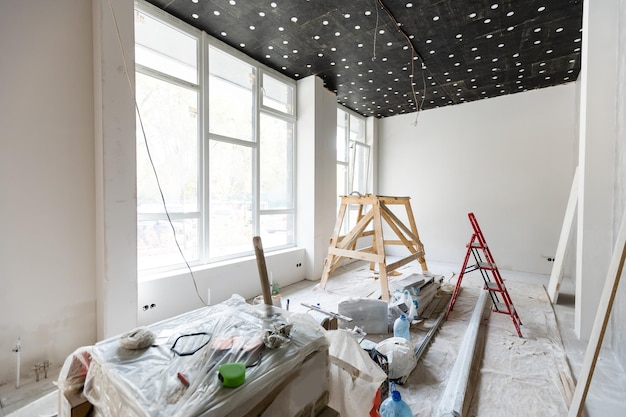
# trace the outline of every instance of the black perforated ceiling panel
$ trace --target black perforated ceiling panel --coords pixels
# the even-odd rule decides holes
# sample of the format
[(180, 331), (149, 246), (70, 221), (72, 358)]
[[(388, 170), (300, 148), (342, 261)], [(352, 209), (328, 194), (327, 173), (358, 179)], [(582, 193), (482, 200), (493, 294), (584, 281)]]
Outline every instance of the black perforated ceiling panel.
[(316, 74), (323, 79), (327, 88), (336, 92), (339, 102), (363, 115), (380, 117), (455, 104), (567, 83), (577, 79), (580, 67), (582, 0), (505, 0), (501, 1), (449, 0), (400, 1), (394, 0), (148, 0), (155, 5), (294, 79)]

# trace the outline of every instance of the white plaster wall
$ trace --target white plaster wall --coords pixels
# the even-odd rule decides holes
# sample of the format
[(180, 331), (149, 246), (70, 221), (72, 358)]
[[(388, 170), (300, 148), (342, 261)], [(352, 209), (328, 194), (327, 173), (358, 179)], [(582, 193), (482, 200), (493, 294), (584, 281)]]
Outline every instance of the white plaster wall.
[(337, 108), (336, 95), (324, 88), (322, 80), (318, 77), (312, 76), (297, 81), (298, 95), (297, 110), (298, 114), (297, 131), (297, 246), (306, 248), (305, 277), (310, 280), (317, 280), (321, 278), (324, 260), (327, 254), (330, 239), (337, 216), (336, 205), (337, 191), (336, 162), (336, 140)]
[[(617, 101), (617, 131), (616, 150), (615, 202), (614, 236), (616, 235), (621, 217), (626, 209), (626, 51), (626, 15), (626, 4), (620, 2), (618, 8), (618, 51), (620, 51), (618, 58), (618, 72), (616, 93)], [(612, 346), (622, 367), (626, 370), (626, 323), (624, 319), (626, 315), (626, 273), (622, 273), (621, 282), (618, 288), (618, 292), (611, 317), (610, 332), (612, 336)]]
[(579, 194), (577, 228), (575, 333), (584, 340), (589, 338), (608, 269), (615, 238), (614, 234), (615, 168), (616, 131), (617, 127), (616, 113), (617, 57), (617, 20), (618, 0), (584, 2), (583, 10), (583, 26), (581, 72), (579, 159)]
[(33, 375), (32, 365), (47, 359), (58, 366), (74, 348), (95, 342), (96, 302), (94, 272), (94, 156), (93, 122), (92, 15), (91, 2), (80, 0), (60, 0), (52, 2), (35, 0), (2, 0), (0, 6), (0, 154), (0, 383), (15, 379), (16, 357), (11, 351), (18, 337), (22, 338), (22, 377)]
[[(137, 313), (138, 325), (147, 325), (203, 306), (205, 302), (213, 305), (228, 299), (234, 294), (238, 294), (248, 300), (262, 294), (257, 263), (254, 257), (241, 260), (226, 262), (195, 270), (194, 275), (198, 289), (197, 294), (191, 276), (188, 271), (166, 277), (140, 280)], [(267, 271), (275, 283), (281, 288), (305, 279), (305, 248), (295, 248), (287, 250), (265, 253)], [(144, 305), (149, 307), (144, 311)]]
[(466, 213), (474, 212), (499, 267), (503, 269), (549, 274), (553, 265), (543, 257), (554, 256), (576, 163), (574, 156), (577, 117), (576, 88), (575, 83), (422, 112), (415, 127), (415, 114), (401, 115), (382, 119), (379, 124), (379, 195), (410, 196), (416, 222), (426, 253), (426, 259), (462, 263), (472, 231)]

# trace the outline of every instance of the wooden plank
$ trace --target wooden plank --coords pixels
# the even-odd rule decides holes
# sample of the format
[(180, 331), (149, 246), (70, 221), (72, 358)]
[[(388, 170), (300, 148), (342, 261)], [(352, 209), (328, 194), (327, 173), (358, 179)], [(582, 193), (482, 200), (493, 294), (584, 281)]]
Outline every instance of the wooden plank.
[(402, 266), (415, 260), (419, 259), (419, 258), (424, 256), (424, 252), (416, 252), (389, 265), (388, 268), (389, 271), (393, 271)]
[(342, 224), (345, 216), (346, 208), (347, 208), (345, 204), (341, 204), (339, 212), (334, 228), (333, 233), (331, 237), (330, 244), (332, 246), (336, 246), (337, 242), (338, 242), (341, 231)]
[(381, 296), (383, 300), (389, 302), (390, 298), (390, 291), (389, 291), (387, 274), (386, 259), (384, 245), (384, 238), (382, 224), (381, 208), (382, 204), (379, 202), (373, 206), (374, 218), (374, 241), (373, 243), (377, 254), (382, 257), (382, 261), (378, 261), (379, 267), (379, 274), (381, 290)]
[(378, 254), (372, 254), (369, 247), (363, 251), (354, 251), (345, 249), (333, 248), (329, 248), (328, 253), (337, 256), (362, 260), (376, 263), (380, 262), (384, 262), (384, 255)]
[[(425, 252), (424, 247), (420, 239), (420, 238), (409, 200), (405, 201), (405, 205), (410, 226), (414, 236), (417, 243), (417, 247), (418, 251)], [(428, 272), (428, 267), (424, 256), (423, 256), (417, 260), (420, 264), (423, 272)]]
[(377, 199), (384, 204), (405, 204), (405, 202), (410, 200), (410, 197), (406, 196), (401, 197), (389, 196), (378, 196)]
[(362, 196), (355, 195), (341, 196), (342, 204), (359, 205), (373, 205), (378, 204), (378, 197), (370, 194)]
[(355, 243), (361, 236), (364, 230), (369, 224), (372, 220), (374, 213), (372, 209), (363, 216), (350, 232), (344, 238), (341, 242), (333, 246), (343, 249), (350, 246), (353, 242)]
[(568, 417), (581, 417), (584, 410), (584, 406), (604, 337), (617, 291), (626, 258), (626, 211), (622, 218), (621, 224), (616, 243), (613, 252), (606, 279), (588, 344), (569, 410)]
[(560, 285), (562, 278), (564, 260), (567, 250), (567, 246), (571, 232), (573, 227), (578, 197), (578, 166), (575, 171), (571, 187), (565, 214), (561, 231), (558, 243), (548, 287), (548, 294), (550, 299), (553, 304), (557, 302)]
[(403, 245), (412, 253), (418, 252), (415, 247), (417, 244), (417, 242), (409, 241), (402, 233), (398, 226), (393, 221), (389, 215), (388, 211), (384, 208), (381, 212), (382, 216), (387, 222), (390, 227), (396, 234), (400, 239)]
[(407, 227), (403, 224), (399, 218), (388, 208), (384, 205), (382, 205), (381, 208), (383, 212), (389, 216), (393, 220), (387, 222), (391, 225), (392, 221), (400, 227), (412, 241), (418, 242), (419, 238)]

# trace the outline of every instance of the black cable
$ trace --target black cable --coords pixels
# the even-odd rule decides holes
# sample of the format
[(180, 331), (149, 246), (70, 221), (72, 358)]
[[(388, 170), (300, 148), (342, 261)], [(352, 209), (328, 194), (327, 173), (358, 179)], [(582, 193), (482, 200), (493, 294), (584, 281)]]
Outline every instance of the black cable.
[(134, 104), (141, 129), (148, 156), (156, 181), (166, 216), (173, 232), (174, 240), (184, 262), (191, 276), (194, 286), (196, 294), (204, 306), (209, 306), (200, 295), (195, 277), (193, 271), (186, 258), (179, 243), (174, 226), (169, 213), (164, 195), (154, 163), (151, 154), (139, 107), (136, 98), (136, 93), (129, 74), (128, 67), (125, 56), (125, 51), (121, 39), (121, 37), (115, 11), (111, 0), (108, 1), (111, 11), (122, 56), (126, 76), (132, 95)]

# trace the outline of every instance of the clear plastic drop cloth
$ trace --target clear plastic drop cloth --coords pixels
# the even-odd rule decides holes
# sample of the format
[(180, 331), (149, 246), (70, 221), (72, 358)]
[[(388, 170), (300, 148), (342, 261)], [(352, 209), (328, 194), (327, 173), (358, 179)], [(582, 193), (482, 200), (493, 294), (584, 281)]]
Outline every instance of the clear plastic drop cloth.
[[(299, 366), (310, 354), (319, 350), (327, 350), (327, 342), (322, 328), (306, 314), (293, 313), (271, 306), (247, 304), (241, 297), (234, 296), (223, 303), (190, 312), (147, 327), (157, 336), (154, 344), (147, 348), (134, 350), (122, 348), (119, 337), (107, 339), (95, 345), (92, 350), (91, 364), (85, 381), (84, 394), (94, 407), (99, 417), (210, 417), (243, 415), (249, 411), (266, 395), (281, 385), (282, 379)], [(219, 365), (235, 362), (246, 363), (245, 382), (236, 388), (225, 387), (218, 376)]]

